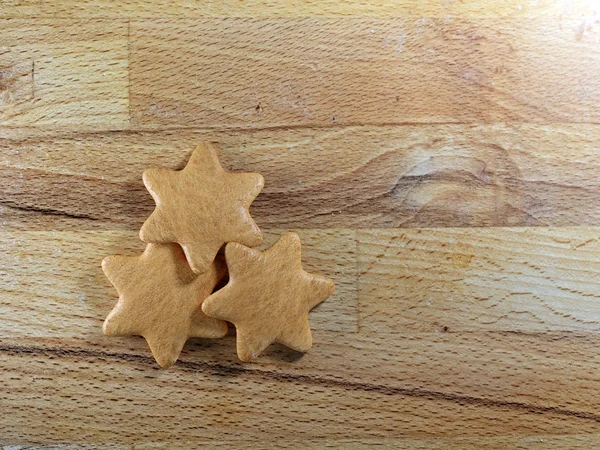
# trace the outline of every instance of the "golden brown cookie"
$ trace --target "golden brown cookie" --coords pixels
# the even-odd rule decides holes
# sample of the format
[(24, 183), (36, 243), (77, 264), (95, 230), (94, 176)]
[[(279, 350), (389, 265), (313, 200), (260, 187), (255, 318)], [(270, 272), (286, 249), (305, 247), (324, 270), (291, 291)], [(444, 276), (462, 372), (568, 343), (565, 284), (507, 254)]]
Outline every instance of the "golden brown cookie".
[(256, 357), (271, 343), (278, 342), (298, 351), (305, 352), (312, 347), (312, 337), (308, 319), (309, 311), (328, 297), (334, 291), (334, 284), (332, 280), (305, 272), (301, 265), (301, 245), (299, 236), (295, 233), (287, 233), (269, 249), (263, 252), (249, 248), (237, 243), (230, 243), (226, 245), (225, 253), (230, 279), (225, 287), (211, 295), (202, 305), (202, 310), (211, 317), (232, 322), (237, 328), (237, 354), (242, 361), (248, 361)]
[(205, 142), (196, 148), (185, 168), (179, 172), (166, 169), (148, 169), (143, 174), (144, 183), (156, 202), (156, 209), (144, 224), (140, 232), (140, 237), (144, 242), (155, 243), (177, 242), (182, 246), (192, 270), (197, 273), (202, 273), (210, 266), (220, 248), (226, 243), (233, 241), (252, 247), (262, 244), (262, 234), (249, 213), (249, 206), (262, 189), (265, 179), (258, 173), (228, 173), (223, 170), (213, 147)]
[(102, 263), (103, 270), (120, 295), (118, 303), (105, 320), (103, 328), (105, 334), (110, 336), (141, 335), (146, 339), (157, 362), (163, 367), (167, 367), (175, 363), (187, 339), (191, 337), (220, 338), (228, 332), (227, 324), (223, 321), (208, 317), (201, 311), (201, 304), (208, 297), (219, 280), (225, 275), (226, 266), (220, 257), (209, 268), (205, 273), (198, 275), (192, 272), (180, 246), (176, 244), (148, 244), (143, 254), (137, 257), (115, 255), (105, 258)]

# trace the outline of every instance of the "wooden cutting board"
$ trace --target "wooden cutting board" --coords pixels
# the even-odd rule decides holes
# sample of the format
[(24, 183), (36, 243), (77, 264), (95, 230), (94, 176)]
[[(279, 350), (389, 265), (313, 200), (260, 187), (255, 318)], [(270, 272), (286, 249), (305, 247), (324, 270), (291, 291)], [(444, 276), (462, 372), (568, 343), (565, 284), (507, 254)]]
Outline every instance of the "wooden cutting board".
[[(314, 1), (217, 0), (174, 2), (163, 0), (39, 1), (0, 0), (0, 444), (58, 448), (222, 448), (320, 447), (362, 448), (379, 444), (392, 448), (595, 448), (600, 442), (600, 8), (592, 1)], [(142, 338), (106, 338), (100, 328), (117, 295), (100, 269), (101, 258), (114, 253), (138, 254), (144, 248), (136, 233), (155, 205), (141, 182), (142, 170), (151, 167), (183, 168), (193, 148), (201, 141), (213, 141), (227, 170), (262, 172), (267, 184), (251, 209), (270, 246), (285, 230), (297, 230), (303, 241), (305, 269), (332, 277), (338, 286), (334, 295), (310, 314), (315, 346), (304, 356), (276, 344), (254, 363), (242, 364), (236, 359), (234, 335), (220, 340), (191, 340), (174, 368), (159, 370)]]

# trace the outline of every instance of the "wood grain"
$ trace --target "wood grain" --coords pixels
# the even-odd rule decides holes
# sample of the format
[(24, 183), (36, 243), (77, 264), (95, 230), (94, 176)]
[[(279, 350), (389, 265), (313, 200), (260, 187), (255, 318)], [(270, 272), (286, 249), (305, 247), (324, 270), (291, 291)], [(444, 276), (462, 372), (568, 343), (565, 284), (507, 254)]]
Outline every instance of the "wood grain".
[[(482, 445), (493, 450), (504, 450), (508, 448), (521, 450), (538, 449), (545, 449), (551, 446), (576, 450), (592, 448), (598, 444), (600, 438), (594, 434), (584, 435), (557, 435), (489, 437), (419, 438), (348, 439), (338, 440), (326, 439), (304, 440), (281, 440), (277, 442), (277, 448), (298, 448), (306, 445), (312, 448), (334, 448), (357, 449), (375, 447), (385, 449), (442, 449), (461, 450), (480, 449)], [(240, 440), (196, 441), (180, 443), (184, 446), (200, 445), (219, 449), (232, 447), (240, 444)], [(113, 450), (130, 449), (132, 446), (122, 445), (86, 445), (86, 449), (97, 450)], [(243, 441), (244, 448), (255, 449), (268, 449), (273, 448), (273, 443)], [(134, 449), (162, 449), (171, 448), (172, 444), (166, 443), (147, 444), (135, 445)], [(62, 445), (42, 446), (36, 445), (36, 448), (52, 450), (74, 450), (81, 447), (74, 445)]]
[(267, 228), (469, 227), (492, 226), (564, 226), (600, 224), (600, 181), (597, 175), (600, 169), (597, 157), (600, 128), (596, 125), (559, 125), (509, 124), (505, 125), (445, 125), (325, 128), (250, 131), (246, 130), (93, 133), (89, 134), (7, 130), (0, 142), (0, 229), (9, 230), (53, 229), (57, 230), (108, 229), (138, 230), (155, 206), (143, 185), (140, 174), (147, 167), (183, 168), (196, 144), (206, 140), (215, 142), (224, 165), (230, 171), (257, 171), (265, 176), (265, 187), (250, 209), (259, 226)]
[[(448, 332), (446, 340), (424, 335), (403, 340), (404, 344), (391, 352), (381, 353), (382, 340), (372, 341), (371, 346), (342, 344), (337, 333), (333, 345), (304, 356), (310, 360), (321, 353), (321, 368), (310, 369), (311, 363), (280, 350), (270, 353), (273, 363), (244, 365), (227, 362), (234, 343), (232, 339), (217, 340), (214, 344), (193, 346), (172, 371), (158, 371), (151, 357), (128, 351), (70, 348), (64, 340), (58, 348), (30, 341), (18, 345), (1, 343), (9, 382), (1, 388), (3, 402), (11, 404), (21, 397), (20, 408), (8, 416), (6, 426), (21, 430), (20, 442), (51, 443), (60, 441), (97, 443), (112, 442), (129, 444), (142, 437), (146, 442), (163, 439), (173, 442), (188, 440), (209, 440), (220, 436), (254, 441), (267, 434), (277, 440), (350, 439), (356, 443), (369, 438), (407, 438), (466, 435), (494, 436), (593, 433), (597, 426), (597, 396), (584, 388), (597, 381), (595, 366), (588, 357), (595, 351), (593, 338), (566, 336), (562, 339), (538, 337), (451, 336)], [(38, 414), (45, 414), (42, 405), (53, 399), (51, 421), (37, 421)], [(141, 417), (151, 417), (151, 425), (140, 434), (132, 424)], [(99, 409), (93, 416), (80, 413), (90, 407)], [(338, 361), (344, 363), (339, 371), (331, 371)], [(41, 426), (31, 427), (28, 420), (36, 420)], [(76, 414), (83, 416), (73, 425)], [(473, 394), (478, 390), (484, 393), (481, 397)]]
[(0, 20), (0, 126), (6, 126), (83, 129), (122, 129), (127, 127), (129, 122), (128, 91), (128, 22), (123, 20), (99, 21), (48, 20), (32, 22), (28, 20)]
[(595, 23), (581, 31), (581, 21), (572, 19), (508, 19), (454, 20), (424, 19), (330, 19), (264, 20), (252, 19), (131, 21), (131, 119), (133, 128), (252, 126), (273, 127), (404, 123), (529, 121), (542, 122), (598, 122), (600, 118), (600, 92), (597, 73), (599, 27)]
[(359, 287), (360, 325), (365, 331), (388, 332), (408, 330), (427, 331), (468, 331), (484, 329), (521, 332), (568, 331), (598, 331), (600, 327), (600, 311), (597, 306), (600, 288), (596, 274), (600, 272), (597, 257), (600, 247), (600, 228), (561, 229), (557, 228), (532, 228), (510, 229), (485, 228), (432, 230), (422, 229), (359, 231)]
[(545, 0), (491, 0), (480, 2), (476, 0), (456, 1), (423, 0), (416, 2), (391, 2), (383, 0), (349, 0), (342, 2), (334, 0), (283, 0), (276, 3), (262, 0), (213, 0), (209, 2), (171, 2), (164, 0), (133, 0), (126, 2), (111, 0), (94, 1), (90, 0), (54, 0), (41, 2), (37, 0), (8, 0), (0, 4), (0, 17), (65, 17), (87, 18), (110, 17), (114, 18), (165, 17), (249, 17), (272, 18), (317, 17), (384, 17), (417, 16), (454, 18), (459, 17), (568, 17), (593, 16), (599, 12), (594, 0), (573, 0), (567, 1)]
[[(267, 432), (276, 443), (290, 438), (305, 439), (315, 436), (333, 439), (381, 437), (397, 434), (414, 436), (451, 434), (458, 427), (488, 435), (513, 432), (516, 419), (522, 432), (555, 433), (592, 432), (597, 428), (595, 422), (549, 413), (542, 416), (533, 411), (517, 411), (501, 406), (483, 409), (471, 404), (444, 403), (443, 409), (435, 400), (375, 391), (320, 379), (299, 381), (280, 379), (272, 374), (241, 370), (230, 373), (212, 373), (211, 368), (181, 365), (177, 370), (162, 372), (149, 369), (144, 358), (112, 358), (92, 353), (59, 358), (48, 364), (50, 355), (5, 351), (4, 369), (10, 379), (0, 390), (4, 402), (14, 402), (18, 399), (23, 407), (7, 416), (6, 425), (23, 430), (19, 442), (38, 444), (66, 441), (77, 443), (136, 443), (136, 436), (143, 436), (145, 441), (167, 440), (173, 444), (200, 439), (230, 439), (257, 440)], [(56, 419), (51, 421), (38, 404), (52, 401)], [(152, 426), (138, 433), (140, 416), (154, 418)], [(73, 364), (90, 377), (84, 380), (71, 370)], [(29, 382), (22, 383), (22, 366), (26, 362), (28, 367), (26, 376)], [(34, 421), (40, 425), (35, 429), (22, 428), (23, 424)], [(275, 420), (279, 424), (275, 429), (271, 425)], [(90, 407), (98, 411), (89, 415)]]
[[(103, 258), (112, 254), (139, 255), (145, 247), (135, 232), (102, 231), (92, 232), (17, 232), (0, 234), (0, 315), (5, 318), (0, 322), (0, 338), (38, 336), (46, 338), (64, 338), (85, 337), (96, 339), (101, 333), (102, 322), (116, 302), (118, 295), (102, 272), (100, 265)], [(323, 232), (315, 231), (301, 232), (304, 264), (307, 271), (326, 274), (336, 279), (337, 291), (311, 314), (311, 323), (315, 329), (346, 331), (355, 331), (357, 302), (356, 291), (356, 240), (354, 230), (328, 230)], [(271, 246), (283, 232), (277, 230), (266, 230), (265, 246)]]
[[(600, 385), (598, 285), (600, 241), (600, 170), (599, 6), (592, 0), (423, 1), (309, 0), (116, 1), (0, 0), (0, 410), (0, 444), (3, 448), (90, 449), (229, 448), (384, 448), (417, 449), (594, 448), (600, 445)], [(193, 148), (201, 141), (213, 141), (227, 170), (262, 172), (267, 185), (250, 210), (271, 245), (285, 230), (298, 230), (303, 241), (303, 267), (336, 280), (336, 294), (310, 314), (315, 346), (303, 355), (276, 344), (251, 365), (236, 359), (234, 332), (220, 340), (190, 339), (177, 366), (159, 371), (142, 337), (103, 337), (100, 326), (116, 300), (116, 292), (101, 273), (100, 260), (111, 253), (137, 254), (144, 248), (136, 233), (155, 205), (140, 181), (146, 167), (183, 168)]]
[[(502, 436), (514, 431), (517, 420), (520, 434), (593, 432), (597, 425), (600, 396), (586, 388), (598, 382), (596, 333), (583, 330), (554, 331), (555, 323), (548, 319), (548, 330), (542, 333), (514, 327), (507, 331), (491, 331), (486, 317), (473, 315), (470, 327), (443, 328), (424, 334), (429, 318), (423, 316), (422, 325), (387, 330), (385, 325), (396, 318), (394, 306), (377, 309), (367, 320), (382, 324), (375, 335), (362, 325), (359, 332), (331, 326), (344, 307), (312, 314), (317, 346), (304, 356), (274, 345), (257, 364), (243, 365), (236, 361), (233, 337), (215, 341), (197, 340), (188, 345), (174, 371), (157, 372), (142, 338), (109, 339), (100, 335), (100, 323), (111, 306), (111, 290), (94, 270), (90, 277), (90, 255), (132, 245), (134, 236), (117, 233), (82, 232), (77, 240), (77, 233), (28, 233), (31, 242), (11, 241), (12, 234), (4, 237), (11, 260), (2, 261), (1, 267), (15, 267), (17, 275), (3, 274), (5, 324), (0, 349), (13, 376), (0, 397), (6, 405), (16, 405), (16, 398), (24, 399), (1, 431), (20, 442), (50, 444), (61, 441), (103, 443), (111, 432), (117, 443), (132, 443), (141, 436), (129, 430), (133, 415), (153, 411), (152, 427), (143, 435), (149, 442), (161, 437), (170, 441), (214, 438), (224, 428), (236, 434), (252, 423), (252, 430), (243, 434), (245, 439), (257, 439), (267, 431), (260, 425), (286, 419), (271, 435), (275, 438), (309, 440), (322, 438), (325, 432), (330, 439), (392, 437), (403, 438), (454, 435), (467, 426), (471, 435)], [(317, 267), (327, 267), (331, 253), (324, 249), (336, 247), (336, 232), (320, 235), (307, 233), (306, 259), (318, 253)], [(598, 230), (573, 228), (564, 230), (538, 229), (535, 233), (557, 237), (565, 247), (569, 236), (573, 244)], [(54, 415), (48, 425), (31, 427), (24, 417), (36, 417), (49, 395), (54, 399)], [(95, 414), (74, 427), (72, 416), (83, 409), (107, 404), (112, 405), (100, 415)], [(361, 230), (358, 261), (362, 263), (372, 254)], [(362, 285), (370, 281), (368, 272), (360, 282), (361, 313), (367, 299)], [(460, 311), (449, 308), (445, 314), (448, 321), (463, 320)], [(301, 416), (309, 413), (318, 418), (306, 423), (292, 420), (293, 413)], [(380, 245), (386, 245), (392, 230), (377, 230)], [(353, 267), (349, 258), (333, 264), (343, 271)], [(158, 379), (161, 383), (161, 396), (149, 394)], [(64, 388), (51, 395), (50, 387), (60, 379)], [(425, 284), (413, 294), (418, 298), (431, 291)], [(447, 236), (454, 230), (431, 230), (432, 235)], [(38, 387), (22, 383), (23, 376), (32, 377)], [(367, 401), (377, 406), (372, 410), (357, 406)], [(24, 359), (29, 361), (26, 372), (18, 375)], [(57, 266), (50, 248), (62, 255)], [(86, 298), (74, 298), (83, 285)], [(496, 267), (496, 276), (506, 274), (506, 268)], [(235, 408), (234, 419), (221, 412)], [(516, 230), (500, 230), (508, 236)], [(182, 424), (174, 432), (173, 421)], [(383, 257), (381, 267), (390, 265)], [(120, 420), (116, 425), (113, 408)], [(379, 299), (371, 292), (368, 299)], [(388, 279), (396, 273), (390, 269)]]

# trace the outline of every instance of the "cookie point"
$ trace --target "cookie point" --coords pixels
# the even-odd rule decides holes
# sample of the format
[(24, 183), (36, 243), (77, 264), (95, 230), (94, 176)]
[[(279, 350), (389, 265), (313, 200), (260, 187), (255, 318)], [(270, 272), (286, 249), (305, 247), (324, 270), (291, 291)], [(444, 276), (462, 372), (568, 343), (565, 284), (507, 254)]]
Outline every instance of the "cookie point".
[(264, 176), (262, 174), (258, 173), (256, 173), (257, 179), (257, 187), (260, 191), (264, 186), (265, 182)]
[(330, 295), (334, 293), (335, 289), (335, 283), (333, 280), (326, 278), (325, 281), (326, 281), (326, 285), (328, 289), (328, 295)]
[(152, 229), (153, 227), (150, 223), (150, 217), (144, 223), (140, 229), (139, 233), (139, 237), (141, 241), (148, 244), (157, 243), (168, 243), (163, 240), (159, 239), (156, 234)]
[(113, 258), (112, 256), (107, 256), (102, 260), (101, 265), (102, 270), (106, 273), (111, 262)]
[(114, 323), (112, 322), (110, 317), (108, 317), (104, 322), (102, 327), (103, 333), (107, 336), (114, 336), (117, 334), (116, 332)]
[(208, 265), (203, 261), (199, 261), (193, 260), (186, 252), (186, 258), (192, 271), (196, 274), (202, 274), (206, 272), (210, 267), (210, 265)]
[(177, 358), (176, 357), (161, 355), (154, 355), (154, 358), (161, 368), (165, 369), (174, 365), (177, 360)]
[(213, 313), (213, 309), (212, 305), (211, 296), (208, 297), (208, 298), (204, 300), (201, 306), (202, 313), (203, 312), (208, 316), (209, 316)]
[(225, 247), (225, 254), (227, 258), (227, 253), (229, 250), (229, 252), (246, 248), (245, 246), (237, 242), (228, 242)]
[(142, 242), (148, 242), (148, 238), (147, 233), (148, 233), (146, 229), (146, 222), (145, 222), (140, 229), (139, 233), (139, 237)]
[(293, 232), (288, 232), (279, 238), (279, 239), (274, 245), (273, 247), (277, 246), (280, 248), (285, 248), (291, 250), (295, 252), (301, 252), (301, 241), (300, 237), (297, 233)]
[(189, 166), (193, 166), (202, 165), (207, 163), (211, 164), (216, 168), (221, 168), (218, 156), (215, 147), (209, 142), (202, 142), (196, 146), (191, 155), (186, 166), (186, 168)]
[(217, 339), (222, 338), (226, 336), (229, 330), (229, 328), (226, 322), (222, 320), (222, 323), (217, 326), (211, 336), (208, 337), (212, 338)]
[(306, 353), (307, 352), (312, 348), (313, 344), (312, 339), (312, 335), (310, 334), (309, 333), (307, 341), (300, 344), (295, 350), (302, 353)]
[(153, 176), (157, 173), (158, 169), (153, 168), (151, 169), (147, 169), (143, 171), (142, 176), (142, 180), (145, 186), (150, 190)]
[(200, 143), (195, 147), (194, 151), (214, 151), (214, 146), (209, 142), (205, 141)]
[(301, 242), (300, 236), (295, 232), (288, 232), (281, 237), (283, 238), (290, 241), (290, 242), (299, 243)]
[(207, 269), (208, 268), (204, 265), (190, 264), (190, 267), (191, 269), (194, 273), (199, 275), (205, 273)]
[(238, 358), (243, 362), (249, 362), (253, 360), (257, 355), (255, 355), (251, 352), (247, 351), (244, 349), (238, 348), (237, 350)]
[(262, 245), (263, 241), (263, 235), (261, 231), (256, 227), (249, 239), (251, 248), (252, 247), (256, 247)]

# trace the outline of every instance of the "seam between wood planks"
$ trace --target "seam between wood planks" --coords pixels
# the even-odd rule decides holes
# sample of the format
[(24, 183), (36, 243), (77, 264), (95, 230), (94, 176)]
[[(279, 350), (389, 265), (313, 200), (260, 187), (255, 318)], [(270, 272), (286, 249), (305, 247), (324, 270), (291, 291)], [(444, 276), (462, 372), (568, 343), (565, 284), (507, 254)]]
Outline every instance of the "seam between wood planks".
[(128, 128), (131, 128), (131, 67), (131, 19), (129, 18), (127, 22), (127, 71), (128, 81), (127, 88), (128, 116), (127, 120)]
[(5, 132), (22, 133), (26, 135), (13, 137), (8, 135), (0, 136), (0, 141), (24, 141), (39, 138), (62, 138), (67, 139), (71, 137), (84, 136), (112, 135), (169, 134), (178, 132), (213, 133), (256, 133), (273, 131), (316, 130), (338, 130), (342, 131), (363, 128), (426, 127), (455, 126), (460, 127), (468, 126), (487, 127), (500, 124), (508, 127), (539, 126), (595, 126), (600, 125), (598, 122), (536, 122), (510, 121), (494, 122), (474, 121), (470, 122), (460, 121), (449, 121), (445, 122), (406, 122), (372, 123), (362, 122), (325, 125), (319, 124), (277, 125), (271, 125), (251, 127), (245, 126), (203, 126), (199, 125), (191, 126), (179, 126), (155, 128), (134, 127), (119, 129), (106, 129), (96, 130), (90, 129), (76, 130), (72, 128), (53, 128), (30, 126), (3, 126)]

